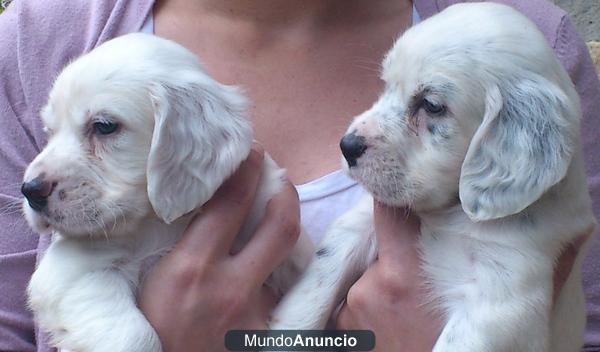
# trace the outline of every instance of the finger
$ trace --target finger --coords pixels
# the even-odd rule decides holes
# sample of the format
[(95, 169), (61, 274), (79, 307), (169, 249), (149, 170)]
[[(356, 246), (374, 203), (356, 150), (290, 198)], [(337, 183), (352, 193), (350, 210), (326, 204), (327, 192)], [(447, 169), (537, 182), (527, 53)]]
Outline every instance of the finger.
[(269, 319), (271, 313), (274, 309), (278, 303), (279, 299), (278, 295), (270, 288), (264, 285), (259, 289), (258, 294), (259, 296), (255, 306), (257, 313), (253, 315), (255, 315), (257, 319), (258, 325), (254, 328), (259, 329), (264, 329), (268, 328), (266, 324)]
[(374, 219), (379, 251), (379, 261), (385, 262), (402, 260), (402, 263), (412, 260), (418, 261), (418, 253), (417, 246), (420, 233), (420, 225), (418, 217), (410, 212), (408, 209), (391, 207), (375, 201), (374, 206)]
[(252, 282), (262, 284), (274, 270), (278, 266), (288, 257), (297, 240), (301, 230), (300, 223), (300, 213), (298, 196), (292, 183), (286, 182), (281, 192), (276, 195), (269, 201), (265, 215), (251, 240), (236, 257), (238, 267), (245, 269), (248, 276), (253, 278)]
[(341, 330), (351, 330), (355, 329), (364, 328), (357, 323), (357, 319), (354, 316), (352, 309), (348, 307), (346, 302), (343, 302), (336, 320), (335, 325), (336, 329)]
[(242, 162), (239, 168), (216, 192), (212, 198), (203, 206), (198, 214), (192, 219), (175, 249), (196, 256), (202, 252), (214, 255), (228, 255), (234, 238), (239, 232), (252, 206), (262, 169), (264, 157), (264, 151), (259, 145), (255, 144), (246, 160)]

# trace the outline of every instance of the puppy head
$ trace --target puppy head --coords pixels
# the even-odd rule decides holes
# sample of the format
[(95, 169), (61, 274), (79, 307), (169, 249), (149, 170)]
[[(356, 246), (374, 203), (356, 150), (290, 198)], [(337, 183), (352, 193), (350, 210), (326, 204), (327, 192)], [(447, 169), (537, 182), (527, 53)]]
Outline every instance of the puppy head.
[(475, 221), (494, 219), (517, 213), (539, 198), (546, 190), (564, 177), (577, 141), (580, 114), (577, 95), (566, 73), (533, 23), (509, 7), (492, 3), (456, 5), (410, 29), (395, 44), (383, 62), (382, 78), (385, 83), (385, 90), (372, 108), (355, 118), (341, 144), (349, 174), (360, 182), (380, 201), (393, 206), (409, 206), (418, 211), (430, 211), (461, 202), (464, 210)]
[(107, 42), (67, 66), (57, 79), (41, 116), (49, 137), (48, 144), (26, 169), (22, 191), (26, 195), (24, 210), (30, 225), (39, 232), (55, 229), (68, 236), (118, 235), (133, 230), (144, 218), (156, 216), (168, 224), (206, 202), (220, 185), (239, 165), (249, 152), (251, 143), (251, 130), (244, 117), (245, 99), (235, 88), (219, 84), (206, 74), (193, 54), (175, 43), (149, 35), (130, 34)]

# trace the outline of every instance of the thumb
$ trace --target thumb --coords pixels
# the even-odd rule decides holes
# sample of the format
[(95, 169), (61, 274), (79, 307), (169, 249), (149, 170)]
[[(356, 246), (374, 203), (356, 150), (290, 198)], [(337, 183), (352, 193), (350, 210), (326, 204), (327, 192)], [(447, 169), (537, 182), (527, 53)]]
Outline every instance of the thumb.
[(420, 233), (420, 225), (419, 218), (407, 208), (399, 208), (391, 207), (375, 201), (374, 206), (374, 224), (378, 244), (380, 261), (399, 261), (404, 264), (411, 261), (418, 262), (418, 240)]

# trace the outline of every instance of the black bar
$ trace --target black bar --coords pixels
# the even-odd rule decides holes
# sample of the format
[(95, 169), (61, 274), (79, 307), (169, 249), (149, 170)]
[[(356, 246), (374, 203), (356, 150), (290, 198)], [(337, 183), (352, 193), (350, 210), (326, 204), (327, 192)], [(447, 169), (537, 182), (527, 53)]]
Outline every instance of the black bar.
[(375, 345), (375, 336), (373, 332), (368, 330), (230, 330), (225, 336), (225, 347), (230, 351), (345, 351), (370, 351), (374, 349)]

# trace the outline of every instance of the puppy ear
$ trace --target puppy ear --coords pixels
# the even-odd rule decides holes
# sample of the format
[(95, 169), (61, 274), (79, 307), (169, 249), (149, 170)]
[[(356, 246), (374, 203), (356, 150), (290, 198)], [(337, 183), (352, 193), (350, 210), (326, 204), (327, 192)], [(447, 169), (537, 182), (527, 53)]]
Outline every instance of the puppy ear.
[(195, 78), (191, 72), (192, 77), (188, 77), (182, 82), (158, 84), (151, 88), (151, 96), (154, 106), (154, 127), (147, 167), (147, 189), (150, 202), (158, 216), (167, 224), (202, 205), (211, 198), (216, 190), (236, 169), (247, 156), (250, 150), (252, 139), (250, 127), (244, 116), (246, 105), (244, 97), (234, 87), (224, 86), (204, 75), (199, 74)]
[(540, 76), (536, 76), (488, 88), (486, 96), (486, 110), (482, 123), (474, 135), (462, 166), (459, 188), (460, 197), (464, 211), (475, 221), (489, 220), (503, 217), (520, 212), (542, 196), (546, 190), (557, 183), (565, 176), (572, 157), (578, 126), (578, 109), (558, 86)]

